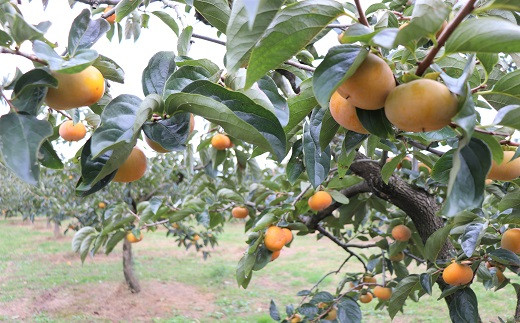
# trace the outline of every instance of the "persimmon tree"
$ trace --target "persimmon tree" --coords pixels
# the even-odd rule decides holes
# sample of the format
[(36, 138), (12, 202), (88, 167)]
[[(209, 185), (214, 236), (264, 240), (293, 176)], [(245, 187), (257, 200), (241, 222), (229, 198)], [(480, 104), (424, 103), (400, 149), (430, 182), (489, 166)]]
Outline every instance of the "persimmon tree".
[[(183, 200), (145, 202), (117, 208), (97, 226), (82, 229), (74, 237), (83, 254), (94, 253), (130, 230), (138, 240), (140, 229), (172, 224), (192, 216), (207, 218), (209, 228), (224, 221), (236, 204), (250, 208), (245, 230), (250, 232), (236, 275), (239, 286), (254, 284), (253, 272), (265, 268), (270, 261), (282, 256), (284, 247), (298, 242), (298, 235), (316, 234), (337, 244), (344, 264), (329, 274), (340, 274), (348, 261), (361, 262), (364, 271), (345, 275), (335, 291), (321, 290), (320, 283), (299, 293), (303, 300), (296, 306), (288, 305), (283, 317), (273, 301), (270, 308), (272, 318), (291, 322), (328, 320), (361, 321), (362, 314), (358, 302), (379, 301), (377, 308), (386, 307), (391, 318), (405, 308), (405, 301), (428, 297), (437, 284), (453, 322), (479, 322), (478, 300), (470, 285), (481, 282), (485, 287), (499, 289), (511, 284), (507, 276), (519, 273), (518, 196), (518, 145), (514, 138), (520, 112), (520, 55), (520, 4), (516, 0), (448, 1), (439, 0), (377, 1), (363, 9), (360, 1), (308, 0), (298, 1), (192, 0), (178, 1), (94, 0), (69, 1), (71, 5), (90, 5), (74, 21), (69, 34), (67, 52), (60, 56), (45, 36), (45, 24), (31, 25), (22, 17), (23, 6), (3, 0), (0, 9), (0, 53), (18, 55), (33, 61), (36, 68), (17, 75), (2, 86), (2, 96), (10, 111), (0, 118), (0, 149), (4, 165), (27, 182), (35, 184), (44, 157), (53, 157), (50, 140), (56, 114), (67, 114), (77, 122), (82, 115), (100, 121), (81, 151), (76, 193), (84, 197), (109, 186), (141, 136), (166, 151), (185, 149), (191, 113), (208, 121), (208, 133), (202, 133), (196, 151), (188, 151), (182, 158), (190, 175), (190, 186)], [(112, 98), (107, 86), (104, 95), (87, 109), (82, 100), (64, 101), (48, 109), (44, 102), (50, 91), (60, 90), (59, 73), (74, 75), (94, 66), (108, 82), (122, 82), (124, 75), (115, 58), (108, 58), (90, 48), (100, 37), (127, 36), (138, 40), (141, 28), (162, 21), (178, 36), (177, 52), (160, 52), (153, 56), (142, 75), (143, 97), (125, 94)], [(193, 37), (226, 46), (225, 62), (189, 58), (189, 48)], [(194, 33), (193, 27), (183, 25), (183, 11), (214, 27), (226, 40)], [(255, 173), (254, 157), (262, 155), (277, 164), (277, 171)], [(19, 45), (32, 41), (32, 52), (21, 52)], [(408, 266), (420, 265), (422, 274), (409, 274)], [(485, 121), (484, 110), (494, 111), (494, 120)], [(520, 320), (520, 300), (513, 318)], [(318, 52), (321, 45), (328, 47), (324, 56)]]

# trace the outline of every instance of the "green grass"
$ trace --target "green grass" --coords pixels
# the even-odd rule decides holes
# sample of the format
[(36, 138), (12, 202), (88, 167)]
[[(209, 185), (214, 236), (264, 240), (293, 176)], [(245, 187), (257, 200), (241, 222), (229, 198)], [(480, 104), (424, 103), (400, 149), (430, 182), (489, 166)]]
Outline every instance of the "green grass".
[[(286, 304), (298, 304), (300, 298), (295, 296), (299, 290), (310, 288), (326, 273), (337, 268), (345, 258), (342, 250), (324, 239), (317, 241), (314, 236), (296, 237), (291, 247), (283, 250), (281, 256), (262, 270), (255, 273), (248, 289), (238, 288), (234, 278), (236, 265), (246, 246), (242, 223), (228, 225), (219, 240), (219, 246), (213, 250), (210, 257), (204, 262), (200, 253), (179, 249), (173, 240), (164, 237), (164, 232), (147, 233), (144, 241), (134, 245), (135, 269), (144, 288), (155, 282), (159, 286), (181, 286), (193, 293), (194, 305), (184, 305), (189, 311), (183, 311), (175, 302), (171, 301), (160, 315), (147, 316), (147, 307), (143, 308), (142, 318), (156, 322), (188, 322), (197, 319), (206, 322), (216, 321), (237, 322), (272, 322), (268, 314), (269, 301), (273, 298), (282, 314)], [(40, 221), (35, 229), (33, 225), (12, 225), (18, 220), (0, 221), (0, 321), (17, 320), (3, 314), (2, 309), (27, 300), (36, 300), (43, 295), (56, 292), (56, 298), (74, 296), (88, 304), (91, 290), (112, 293), (123, 280), (120, 247), (110, 256), (98, 255), (81, 265), (79, 257), (71, 253), (70, 237), (56, 240), (52, 238), (52, 232)], [(485, 322), (498, 322), (497, 316), (511, 317), (514, 312), (516, 301), (513, 288), (509, 286), (497, 292), (486, 291), (479, 282), (472, 286), (477, 295), (481, 316)], [(448, 312), (444, 301), (436, 301), (441, 292), (435, 287), (433, 296), (425, 296), (417, 303), (408, 300), (404, 313), (397, 314), (396, 322), (449, 322)], [(28, 313), (22, 318), (36, 322), (57, 322), (113, 320), (103, 314), (96, 314), (86, 306), (75, 310), (57, 306), (52, 301), (48, 307)], [(365, 322), (390, 322), (386, 310), (374, 310), (375, 302), (361, 305)], [(342, 275), (335, 275), (324, 280), (322, 288), (333, 292)], [(346, 266), (342, 272), (357, 272), (363, 267), (354, 261)], [(139, 306), (139, 299), (127, 294), (131, 304)], [(508, 271), (505, 276), (512, 278), (514, 274)], [(184, 296), (174, 294), (181, 301)], [(143, 290), (142, 295), (146, 296), (149, 291)], [(131, 316), (123, 320), (134, 320)], [(195, 301), (202, 297), (201, 303)], [(420, 268), (412, 271), (421, 272)], [(520, 281), (516, 276), (514, 282)]]

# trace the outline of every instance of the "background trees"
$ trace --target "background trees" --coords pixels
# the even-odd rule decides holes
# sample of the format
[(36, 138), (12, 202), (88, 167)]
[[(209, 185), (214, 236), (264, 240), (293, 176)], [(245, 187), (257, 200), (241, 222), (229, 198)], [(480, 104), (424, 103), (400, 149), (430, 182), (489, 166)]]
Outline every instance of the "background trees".
[[(363, 8), (359, 0), (349, 4), (330, 0), (284, 1), (179, 1), (76, 1), (93, 6), (76, 17), (69, 34), (67, 52), (60, 56), (45, 37), (45, 23), (34, 27), (24, 20), (15, 3), (3, 1), (0, 13), (3, 53), (23, 56), (35, 62), (35, 68), (6, 81), (1, 91), (10, 111), (0, 118), (0, 147), (4, 165), (30, 184), (38, 181), (39, 163), (47, 167), (60, 161), (50, 142), (58, 113), (75, 120), (86, 119), (95, 129), (80, 153), (76, 194), (84, 197), (111, 186), (114, 177), (142, 135), (166, 150), (187, 151), (172, 161), (181, 166), (178, 176), (184, 178), (163, 199), (152, 189), (145, 200), (126, 194), (126, 203), (107, 208), (100, 222), (86, 225), (74, 235), (74, 248), (83, 256), (110, 249), (130, 232), (139, 239), (141, 231), (163, 225), (175, 233), (175, 223), (192, 216), (207, 229), (218, 229), (235, 205), (249, 207), (247, 250), (237, 266), (237, 283), (245, 288), (252, 282), (253, 272), (264, 269), (280, 246), (297, 242), (298, 236), (318, 232), (318, 238), (327, 237), (344, 250), (345, 263), (354, 258), (362, 263), (365, 272), (346, 276), (335, 292), (320, 291), (319, 284), (301, 293), (304, 298), (299, 305), (286, 307), (288, 321), (331, 319), (361, 321), (361, 313), (357, 300), (368, 302), (373, 293), (393, 318), (409, 298), (427, 297), (436, 281), (445, 299), (453, 321), (479, 321), (478, 304), (470, 283), (480, 281), (488, 288), (502, 288), (510, 283), (502, 271), (517, 273), (520, 262), (514, 248), (498, 245), (504, 231), (517, 225), (517, 172), (513, 159), (517, 154), (514, 137), (519, 109), (517, 54), (520, 50), (518, 4), (510, 0), (474, 1), (382, 1)], [(100, 100), (99, 82), (81, 78), (96, 102), (89, 107), (70, 110), (91, 102), (66, 91), (56, 104), (50, 102), (61, 78), (96, 68), (108, 82), (123, 82), (124, 74), (115, 61), (91, 49), (92, 44), (105, 34), (110, 38), (124, 33), (137, 39), (147, 23), (151, 13), (162, 20), (178, 35), (177, 52), (157, 52), (142, 73), (143, 97), (125, 93), (112, 99), (108, 86)], [(193, 59), (188, 56), (192, 36), (226, 46), (225, 70), (209, 59)], [(192, 26), (179, 27), (181, 7), (227, 36), (225, 41), (194, 33)], [(208, 120), (207, 133), (190, 135), (190, 113)], [(310, 211), (308, 200), (317, 191), (324, 191), (334, 199)], [(188, 230), (177, 235), (181, 242), (202, 240), (213, 244), (213, 238)], [(340, 43), (328, 43), (327, 55), (320, 55), (316, 47), (326, 34), (336, 32)], [(259, 171), (253, 157), (265, 154), (276, 167), (273, 172)], [(270, 232), (288, 229), (297, 234), (292, 241), (277, 239), (273, 248)], [(412, 263), (426, 265), (422, 274), (410, 274), (406, 267)], [(33, 53), (20, 52), (19, 44), (31, 41)], [(382, 254), (363, 254), (364, 248), (379, 246)], [(350, 112), (344, 120), (334, 108), (335, 104)], [(496, 110), (493, 121), (486, 119), (483, 109)], [(272, 318), (282, 319), (275, 303), (271, 305)], [(147, 181), (139, 180), (130, 187), (142, 187)], [(165, 177), (166, 187), (175, 181)], [(193, 151), (187, 141), (198, 144)], [(107, 10), (104, 4), (116, 6)]]

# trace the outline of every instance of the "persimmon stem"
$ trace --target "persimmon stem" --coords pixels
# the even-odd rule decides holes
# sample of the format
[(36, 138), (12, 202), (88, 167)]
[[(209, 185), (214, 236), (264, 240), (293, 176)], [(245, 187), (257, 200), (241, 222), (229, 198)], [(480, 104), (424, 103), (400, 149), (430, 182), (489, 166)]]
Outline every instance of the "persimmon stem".
[(428, 53), (424, 60), (419, 63), (416, 73), (417, 76), (422, 76), (431, 64), (432, 64), (435, 57), (440, 50), (454, 31), (463, 20), (467, 16), (472, 12), (475, 7), (476, 0), (468, 0), (465, 6), (461, 9), (457, 15), (446, 27), (442, 32), (437, 41), (437, 45), (432, 48)]
[(363, 11), (363, 9), (361, 5), (360, 0), (354, 0), (355, 4), (356, 7), (358, 12), (359, 18), (359, 22), (364, 25), (366, 26), (370, 26), (369, 25), (368, 21)]

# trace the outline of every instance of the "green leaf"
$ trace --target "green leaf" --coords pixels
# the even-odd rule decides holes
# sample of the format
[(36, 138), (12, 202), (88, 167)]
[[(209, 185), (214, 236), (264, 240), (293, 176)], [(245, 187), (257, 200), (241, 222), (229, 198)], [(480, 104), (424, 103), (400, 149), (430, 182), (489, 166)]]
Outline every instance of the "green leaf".
[(490, 91), (483, 92), (482, 95), (490, 105), (491, 105), (497, 110), (505, 107), (509, 105), (520, 105), (520, 70), (516, 70), (506, 74), (498, 80)]
[(502, 18), (488, 17), (483, 18), (471, 18), (466, 20), (459, 25), (448, 39), (445, 46), (446, 53), (465, 52), (494, 53), (511, 53), (520, 52), (520, 27)]
[(33, 50), (36, 56), (41, 59), (47, 61), (51, 70), (63, 73), (70, 73), (68, 74), (78, 73), (94, 63), (98, 56), (96, 51), (88, 49), (78, 50), (74, 56), (67, 60), (58, 55), (49, 45), (41, 41), (37, 40), (33, 42)]
[[(98, 191), (110, 183), (116, 173), (116, 168), (110, 173), (101, 178), (98, 179), (98, 176), (103, 170), (112, 157), (112, 151), (109, 151), (94, 159), (92, 156), (90, 148), (91, 143), (91, 139), (89, 139), (82, 148), (80, 161), (81, 169), (81, 177), (76, 186), (76, 194), (83, 197)], [(124, 156), (119, 148), (121, 164), (129, 156), (131, 149), (126, 151)]]
[(357, 69), (368, 55), (368, 51), (364, 48), (353, 45), (341, 45), (330, 48), (327, 54), (316, 70), (313, 77), (313, 87), (316, 98), (322, 107), (328, 107), (331, 96), (342, 83), (344, 81), (354, 74)]
[(104, 77), (106, 79), (116, 82), (120, 83), (124, 83), (124, 78), (125, 74), (123, 70), (116, 62), (109, 58), (100, 54), (99, 57), (94, 61), (93, 66), (97, 68), (101, 73)]
[(424, 251), (426, 259), (430, 260), (431, 262), (435, 262), (440, 251), (445, 242), (449, 235), (452, 226), (453, 225), (449, 224), (435, 231), (426, 241)]
[(257, 83), (259, 88), (267, 97), (274, 110), (274, 112), (278, 119), (280, 123), (283, 127), (287, 125), (289, 120), (289, 110), (287, 102), (284, 97), (280, 94), (275, 82), (268, 76), (263, 76)]
[(520, 2), (519, 4), (517, 0), (495, 0), (490, 2), (484, 6), (476, 9), (476, 12), (482, 12), (499, 9), (502, 10), (520, 11)]
[(161, 11), (153, 11), (152, 14), (153, 14), (163, 21), (178, 37), (179, 35), (179, 28), (175, 20), (170, 15), (165, 12)]
[(311, 78), (301, 83), (301, 89), (300, 93), (296, 96), (291, 97), (287, 100), (289, 108), (289, 120), (288, 124), (287, 124), (284, 129), (287, 134), (302, 121), (318, 104), (314, 96)]
[(486, 143), (492, 154), (493, 160), (497, 162), (499, 164), (501, 164), (503, 159), (504, 155), (502, 147), (499, 142), (494, 136), (478, 132), (474, 132), (472, 137), (474, 137), (481, 140), (485, 143)]
[(10, 26), (10, 34), (14, 40), (18, 45), (22, 44), (25, 40), (34, 40), (43, 38), (43, 33), (38, 29), (24, 20), (23, 16), (18, 13), (14, 13), (11, 18), (12, 18), (9, 24)]
[(490, 74), (493, 70), (493, 69), (498, 62), (499, 58), (498, 54), (492, 53), (477, 53), (477, 57), (480, 62), (488, 74)]
[(480, 207), (483, 201), (485, 186), (485, 180), (491, 166), (491, 154), (487, 145), (479, 139), (471, 138), (470, 142), (465, 146), (461, 148), (459, 147), (454, 154), (453, 163), (453, 167), (450, 173), (450, 178), (446, 201), (443, 210), (447, 216), (453, 216), (461, 211)]
[(107, 242), (105, 248), (105, 254), (107, 254), (108, 255), (114, 248), (118, 243), (126, 237), (126, 232), (124, 231), (116, 231), (110, 238)]
[(165, 87), (165, 84), (169, 77), (176, 71), (175, 53), (167, 51), (162, 51), (155, 54), (149, 61), (147, 66), (144, 70), (142, 76), (142, 82), (143, 92), (146, 96), (152, 93), (156, 93), (162, 95)]
[(91, 151), (94, 158), (109, 150), (115, 149), (118, 145), (134, 146), (142, 126), (147, 119), (151, 117), (152, 111), (153, 98), (147, 97), (144, 102), (138, 97), (131, 95), (123, 94), (112, 100), (105, 108), (101, 116), (101, 124), (95, 131), (92, 136)]
[(311, 0), (294, 3), (289, 5), (284, 8), (277, 14), (261, 39), (253, 49), (247, 71), (247, 78), (245, 86), (247, 89), (270, 70), (275, 69), (296, 54), (308, 44), (318, 33), (343, 12), (343, 8), (338, 2), (331, 0)]
[(184, 57), (176, 57), (176, 63), (178, 67), (187, 66), (197, 67), (201, 67), (207, 70), (210, 74), (210, 76), (212, 76), (220, 72), (220, 70), (219, 66), (212, 62), (211, 60), (207, 59), (192, 59)]
[[(245, 95), (239, 92), (234, 92), (208, 81), (200, 80), (192, 83), (183, 90), (183, 92), (203, 95), (213, 99), (226, 106), (228, 110), (233, 111), (234, 117), (238, 117), (243, 121), (242, 125), (246, 124), (253, 127), (255, 132), (259, 134), (264, 138), (261, 142), (253, 139), (251, 133), (244, 132), (245, 128), (239, 127), (239, 124), (227, 130), (223, 125), (222, 122), (212, 121), (223, 126), (225, 130), (231, 135), (250, 143), (257, 144), (260, 148), (274, 153), (277, 160), (281, 161), (286, 154), (286, 141), (285, 134), (276, 116), (270, 111), (257, 104)], [(166, 106), (169, 106), (168, 102), (171, 96), (167, 100)], [(226, 120), (225, 125), (232, 120)], [(222, 115), (221, 118), (228, 118)]]
[(320, 147), (319, 138), (321, 127), (321, 123), (325, 109), (315, 108), (311, 116), (310, 123), (305, 123), (303, 137), (303, 145), (304, 161), (309, 179), (314, 188), (320, 185), (327, 177), (330, 169), (331, 157), (330, 147), (328, 146), (322, 151)]
[(328, 146), (336, 134), (340, 127), (340, 125), (335, 121), (330, 112), (330, 109), (326, 108), (324, 114), (321, 127), (320, 134), (320, 148), (323, 150)]
[(361, 42), (365, 43), (369, 42), (372, 38), (377, 32), (373, 31), (371, 28), (359, 23), (356, 23), (349, 27), (343, 34), (340, 40), (342, 44), (349, 44), (357, 42)]
[(418, 275), (411, 275), (401, 280), (395, 288), (389, 301), (388, 308), (389, 314), (392, 320), (398, 312), (402, 309), (406, 300), (411, 293), (418, 288), (420, 284)]
[(68, 44), (67, 50), (70, 56), (75, 56), (78, 51), (91, 48), (110, 28), (110, 24), (104, 19), (91, 20), (90, 18), (91, 12), (87, 9), (83, 9), (79, 15), (74, 20), (69, 31)]
[(0, 117), (0, 151), (6, 166), (14, 172), (19, 178), (28, 183), (34, 185), (38, 184), (39, 174), (38, 153), (42, 144), (46, 138), (53, 134), (52, 127), (48, 121), (38, 119), (34, 116), (14, 113), (9, 113)]
[(41, 146), (39, 152), (39, 162), (44, 166), (48, 168), (55, 169), (63, 169), (64, 166), (61, 160), (54, 149), (51, 143), (47, 140), (45, 140)]
[(388, 138), (393, 134), (393, 130), (392, 125), (387, 118), (384, 109), (370, 110), (360, 109), (356, 107), (356, 112), (359, 119), (364, 128), (372, 134), (376, 135), (382, 138)]
[(187, 26), (181, 33), (178, 40), (177, 45), (178, 56), (187, 56), (191, 45), (191, 39), (193, 32), (193, 27), (191, 26)]
[(189, 131), (190, 127), (190, 113), (181, 113), (173, 116), (168, 119), (163, 119), (156, 122), (146, 122), (142, 128), (146, 136), (146, 137), (159, 144), (163, 148), (168, 151), (175, 151), (184, 150), (186, 147), (186, 142), (190, 133)]
[(430, 295), (432, 295), (432, 276), (428, 273), (422, 273), (420, 276), (420, 284), (424, 291)]
[(276, 306), (276, 305), (272, 299), (271, 298), (269, 309), (270, 316), (273, 320), (278, 321), (282, 320), (281, 319), (279, 312)]
[(448, 184), (451, 170), (453, 165), (453, 154), (457, 151), (454, 149), (452, 149), (442, 155), (440, 159), (436, 162), (432, 170), (431, 174), (431, 178), (434, 180), (444, 184)]
[(461, 247), (467, 257), (470, 258), (473, 254), (476, 248), (479, 244), (488, 226), (488, 222), (484, 223), (472, 223), (466, 226), (463, 234), (460, 239)]
[(305, 169), (303, 158), (304, 158), (303, 153), (303, 144), (302, 139), (297, 139), (299, 140), (295, 141), (292, 147), (292, 153), (291, 157), (288, 162), (286, 168), (286, 175), (289, 182), (293, 185)]
[(415, 40), (425, 37), (434, 36), (436, 32), (440, 30), (441, 26), (451, 12), (450, 8), (441, 0), (417, 0), (413, 9), (412, 18), (408, 25), (398, 31), (395, 40), (394, 45), (406, 45)]
[(84, 240), (89, 236), (96, 233), (96, 232), (95, 228), (88, 226), (86, 226), (77, 231), (74, 236), (72, 240), (72, 248), (73, 252), (80, 252), (81, 246)]
[(520, 190), (514, 190), (516, 191), (509, 192), (502, 198), (498, 204), (498, 210), (502, 212), (506, 210), (517, 206), (520, 205)]
[(10, 47), (12, 44), (14, 40), (12, 38), (8, 33), (2, 30), (0, 30), (0, 46), (5, 47)]
[(516, 254), (509, 250), (500, 248), (490, 252), (489, 255), (491, 259), (497, 262), (505, 265), (509, 265), (520, 266), (520, 259)]
[(478, 311), (478, 303), (476, 295), (470, 287), (467, 287), (456, 291), (451, 301), (448, 306), (452, 322), (457, 323), (475, 323), (480, 322), (480, 319)]
[(143, 0), (122, 0), (115, 6), (116, 12), (116, 22), (120, 22), (133, 11), (141, 4)]
[(338, 322), (347, 323), (362, 323), (362, 313), (359, 304), (350, 297), (344, 297), (337, 303), (337, 316)]
[(495, 116), (493, 124), (497, 125), (501, 125), (509, 127), (516, 129), (520, 129), (520, 105), (511, 105), (501, 108)]
[(327, 192), (330, 194), (335, 201), (340, 203), (343, 204), (347, 204), (349, 203), (349, 199), (344, 195), (340, 192), (335, 190), (328, 190)]
[(404, 157), (406, 156), (406, 152), (403, 152), (397, 156), (393, 157), (390, 161), (386, 162), (384, 166), (382, 167), (381, 174), (383, 180), (387, 185), (391, 176)]
[(261, 37), (269, 25), (284, 2), (283, 0), (257, 0), (254, 17), (250, 15), (250, 6), (248, 0), (234, 0), (233, 6), (227, 27), (226, 34), (227, 38), (226, 47), (226, 68), (231, 72), (236, 72), (243, 64), (247, 62), (252, 49)]
[(208, 80), (211, 75), (205, 68), (197, 66), (183, 66), (173, 73), (167, 80), (164, 86), (164, 90), (163, 97), (166, 98), (171, 94), (181, 92), (186, 87), (192, 83), (197, 80)]
[(218, 29), (221, 33), (225, 34), (231, 11), (228, 4), (228, 0), (193, 0), (193, 5), (198, 12), (214, 27)]

